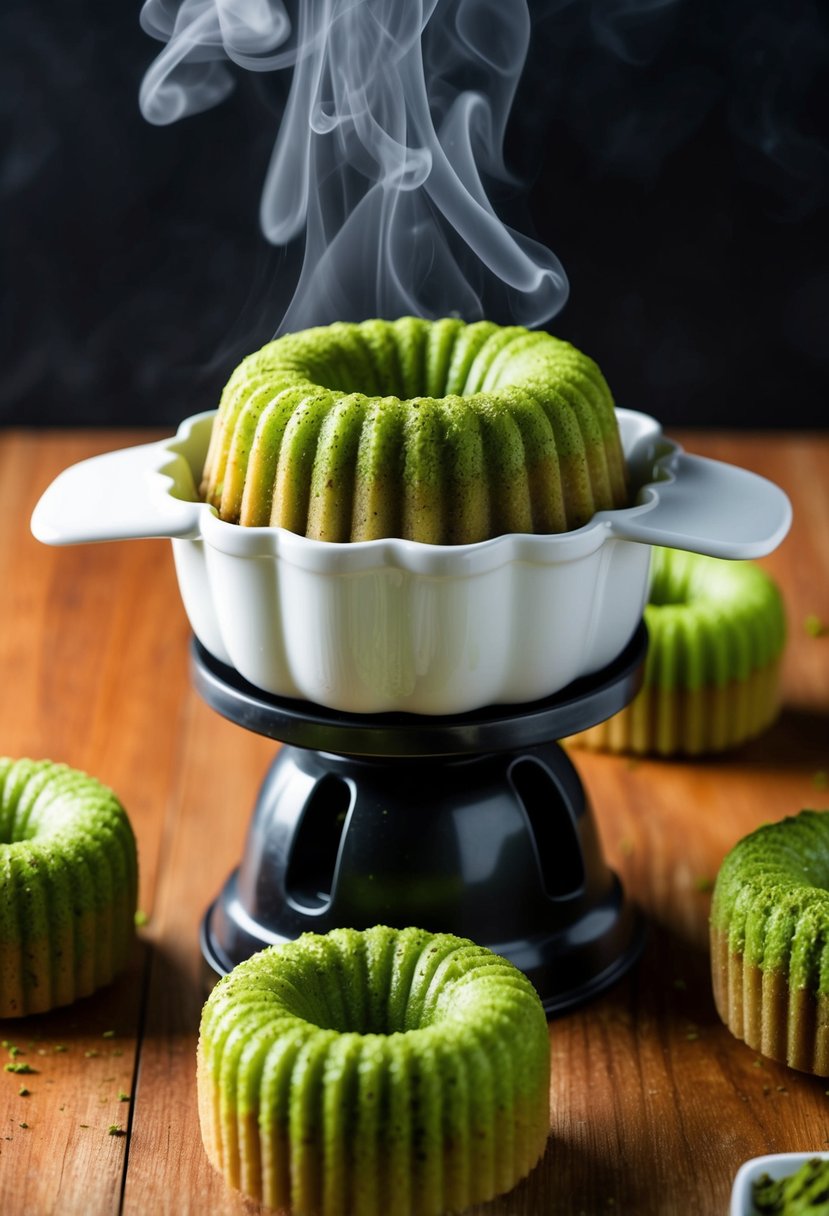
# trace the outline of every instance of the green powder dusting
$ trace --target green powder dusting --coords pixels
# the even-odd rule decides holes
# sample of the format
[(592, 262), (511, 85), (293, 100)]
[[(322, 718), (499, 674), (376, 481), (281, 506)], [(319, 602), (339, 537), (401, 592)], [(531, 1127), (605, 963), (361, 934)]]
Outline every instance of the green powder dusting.
[(810, 614), (806, 616), (804, 623), (804, 628), (807, 635), (814, 638), (818, 638), (829, 631), (819, 617), (815, 614)]

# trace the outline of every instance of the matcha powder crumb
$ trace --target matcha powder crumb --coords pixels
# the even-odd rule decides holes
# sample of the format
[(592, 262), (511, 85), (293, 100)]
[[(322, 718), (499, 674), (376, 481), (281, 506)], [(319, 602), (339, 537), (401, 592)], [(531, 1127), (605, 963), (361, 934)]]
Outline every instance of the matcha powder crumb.
[(814, 638), (820, 637), (829, 631), (817, 614), (810, 614), (806, 616), (804, 623), (804, 628), (807, 635)]

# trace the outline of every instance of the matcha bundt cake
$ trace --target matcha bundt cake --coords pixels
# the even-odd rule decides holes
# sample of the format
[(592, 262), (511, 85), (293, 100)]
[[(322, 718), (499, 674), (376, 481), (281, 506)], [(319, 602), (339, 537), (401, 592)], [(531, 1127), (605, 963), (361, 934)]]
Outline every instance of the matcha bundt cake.
[(509, 532), (558, 533), (582, 526), (600, 509), (628, 506), (625, 467), (612, 396), (597, 365), (570, 345), (545, 333), (449, 319), (432, 322), (410, 317), (391, 322), (339, 323), (283, 336), (242, 361), (223, 392), (205, 464), (201, 492), (225, 522), (277, 526), (323, 541), (357, 541), (393, 536), (433, 543), (471, 543)]
[(234, 969), (214, 990), (203, 1010), (198, 1055), (198, 1097), (202, 1133), (208, 1157), (230, 1184), (265, 1204), (305, 1216), (432, 1216), (461, 1209), (509, 1190), (536, 1164), (544, 1149), (549, 1127), (549, 1043), (545, 1014), (531, 983), (511, 963), (467, 940), (413, 929), (397, 930), (380, 926), (363, 931), (340, 929), (265, 950)]
[(609, 720), (575, 737), (574, 741), (591, 748), (640, 754), (693, 755), (720, 751), (741, 744), (768, 727), (777, 715), (780, 660), (785, 642), (785, 621), (782, 597), (774, 581), (756, 564), (745, 561), (730, 561), (669, 549), (655, 548), (650, 598), (644, 612), (649, 642), (643, 686), (630, 705)]
[(711, 945), (713, 988), (718, 1013), (734, 1035), (762, 1054), (806, 1072), (829, 1076), (829, 811), (809, 811), (760, 828), (737, 843), (722, 862), (714, 890), (711, 919)]
[(125, 812), (113, 792), (82, 772), (52, 762), (0, 758), (0, 1017), (18, 1017), (65, 1005), (108, 983), (126, 964), (133, 938), (137, 891), (137, 866), (134, 836)]

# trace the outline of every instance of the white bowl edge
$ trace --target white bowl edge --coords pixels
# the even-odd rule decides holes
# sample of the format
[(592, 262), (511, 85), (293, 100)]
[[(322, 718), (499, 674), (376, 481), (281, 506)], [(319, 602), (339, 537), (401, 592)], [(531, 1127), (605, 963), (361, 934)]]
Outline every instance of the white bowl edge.
[(732, 1190), (729, 1212), (729, 1216), (757, 1216), (757, 1211), (752, 1201), (752, 1184), (764, 1174), (776, 1179), (793, 1174), (806, 1162), (815, 1158), (823, 1160), (829, 1159), (829, 1152), (820, 1150), (809, 1152), (795, 1152), (768, 1154), (748, 1160), (741, 1165), (736, 1175)]

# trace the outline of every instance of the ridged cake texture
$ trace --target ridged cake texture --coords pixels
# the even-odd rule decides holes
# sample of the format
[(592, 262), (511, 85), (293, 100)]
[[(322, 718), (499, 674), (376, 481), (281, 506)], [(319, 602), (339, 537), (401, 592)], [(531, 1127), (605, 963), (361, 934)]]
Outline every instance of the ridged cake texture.
[(628, 505), (625, 465), (612, 396), (596, 364), (569, 344), (547, 334), (482, 322), (467, 325), (453, 318), (432, 322), (410, 317), (391, 322), (338, 323), (283, 336), (244, 360), (231, 376), (221, 400), (203, 472), (201, 493), (225, 521), (253, 526), (279, 526), (315, 539), (338, 542), (397, 537), (432, 543), (471, 543), (509, 532), (559, 533), (583, 525), (599, 510)]
[(774, 580), (759, 566), (749, 561), (729, 561), (656, 546), (653, 557), (652, 582), (644, 616), (650, 638), (642, 689), (632, 703), (617, 715), (577, 737), (579, 742), (594, 748), (639, 753), (692, 755), (723, 750), (757, 735), (772, 722), (778, 711), (779, 662), (785, 645), (786, 625), (782, 596)]
[(18, 1017), (65, 1005), (110, 982), (127, 962), (133, 938), (137, 891), (137, 862), (135, 840), (127, 816), (113, 792), (86, 774), (53, 762), (0, 758), (0, 1017)]
[(718, 1013), (735, 1035), (757, 1051), (804, 1071), (829, 1076), (829, 811), (803, 810), (799, 815), (763, 826), (738, 842), (724, 859), (716, 881), (711, 916), (712, 977)]
[(208, 1157), (231, 1185), (272, 1207), (291, 1210), (295, 1216), (432, 1216), (461, 1209), (511, 1189), (537, 1162), (545, 1146), (549, 1124), (549, 1047), (546, 1017), (530, 982), (511, 963), (463, 938), (378, 926), (362, 932), (340, 928), (325, 935), (305, 934), (294, 942), (264, 951), (239, 966), (216, 986), (203, 1011), (198, 1056), (198, 1096), (202, 1132)]

